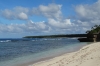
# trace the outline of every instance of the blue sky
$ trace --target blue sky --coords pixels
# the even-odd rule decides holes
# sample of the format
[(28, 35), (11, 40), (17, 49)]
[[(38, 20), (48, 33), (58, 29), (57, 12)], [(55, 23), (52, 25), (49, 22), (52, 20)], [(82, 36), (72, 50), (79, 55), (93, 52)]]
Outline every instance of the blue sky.
[(99, 18), (100, 12), (100, 0), (41, 0), (43, 1), (37, 0), (0, 0), (0, 38), (19, 38), (24, 36), (35, 35), (47, 35), (64, 34), (82, 33), (84, 33), (88, 30), (93, 26), (96, 24), (100, 24), (100, 16)]

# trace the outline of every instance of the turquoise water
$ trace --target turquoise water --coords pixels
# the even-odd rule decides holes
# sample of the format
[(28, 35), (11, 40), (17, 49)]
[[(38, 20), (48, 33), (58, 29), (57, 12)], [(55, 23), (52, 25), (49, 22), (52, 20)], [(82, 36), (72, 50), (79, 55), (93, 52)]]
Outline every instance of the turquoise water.
[(15, 41), (14, 39), (12, 42), (12, 39), (4, 39), (0, 41), (0, 66), (18, 66), (20, 64), (28, 63), (33, 62), (33, 63), (42, 59), (47, 59), (45, 58), (53, 57), (58, 55), (63, 54), (67, 52), (72, 52), (77, 50), (83, 46), (87, 45), (89, 43), (82, 43), (78, 41), (78, 40), (74, 38), (75, 39), (63, 38), (47, 38), (43, 39), (32, 39), (24, 40), (20, 39)]

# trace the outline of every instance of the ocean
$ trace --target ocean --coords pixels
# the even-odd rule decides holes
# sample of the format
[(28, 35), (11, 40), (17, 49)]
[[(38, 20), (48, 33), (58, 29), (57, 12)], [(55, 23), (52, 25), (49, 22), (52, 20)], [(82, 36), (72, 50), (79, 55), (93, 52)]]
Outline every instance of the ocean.
[(34, 63), (38, 61), (42, 61), (41, 60), (57, 56), (68, 52), (68, 53), (71, 52), (79, 50), (80, 48), (90, 43), (86, 42), (80, 42), (76, 39), (78, 38), (39, 38), (27, 39), (19, 38), (13, 39), (15, 38), (11, 39), (12, 38), (8, 39), (8, 38), (6, 39), (0, 39), (0, 66), (21, 66), (22, 63), (22, 65), (25, 64)]

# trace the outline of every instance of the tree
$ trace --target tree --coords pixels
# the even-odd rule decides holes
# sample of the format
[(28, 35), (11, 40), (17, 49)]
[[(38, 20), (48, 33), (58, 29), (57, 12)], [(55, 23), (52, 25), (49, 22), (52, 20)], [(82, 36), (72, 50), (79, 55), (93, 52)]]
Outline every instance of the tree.
[(87, 35), (88, 34), (100, 33), (100, 25), (96, 25), (92, 27), (91, 30), (86, 31)]

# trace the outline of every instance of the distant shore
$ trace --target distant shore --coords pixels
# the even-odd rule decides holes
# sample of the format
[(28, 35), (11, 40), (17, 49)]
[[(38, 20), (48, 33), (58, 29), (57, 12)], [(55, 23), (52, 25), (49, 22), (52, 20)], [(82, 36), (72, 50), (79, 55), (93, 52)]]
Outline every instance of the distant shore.
[(95, 42), (97, 43), (93, 43), (84, 47), (78, 51), (70, 53), (65, 54), (54, 58), (49, 60), (45, 60), (44, 62), (44, 60), (40, 62), (30, 65), (28, 66), (100, 66), (100, 42)]
[(60, 35), (61, 34), (57, 35), (46, 35), (34, 36), (26, 36), (22, 38), (56, 38), (67, 37), (65, 38), (71, 37), (69, 38), (78, 37), (87, 37), (87, 34), (64, 34)]

